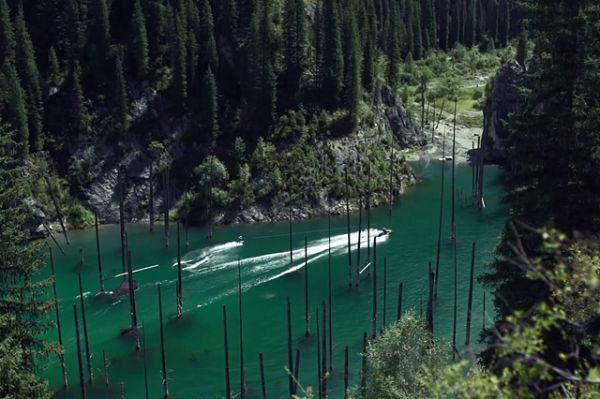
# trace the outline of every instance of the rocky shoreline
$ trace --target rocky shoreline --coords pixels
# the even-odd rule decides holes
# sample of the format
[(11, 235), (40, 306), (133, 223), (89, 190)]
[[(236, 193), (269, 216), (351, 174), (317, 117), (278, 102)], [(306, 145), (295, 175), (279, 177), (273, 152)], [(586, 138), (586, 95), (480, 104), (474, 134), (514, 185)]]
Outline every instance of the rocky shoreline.
[[(272, 206), (266, 206), (256, 205), (240, 211), (231, 211), (222, 213), (216, 217), (215, 222), (225, 224), (246, 224), (269, 223), (285, 221), (289, 220), (291, 212), (293, 220), (306, 220), (311, 218), (329, 215), (329, 214), (338, 216), (346, 214), (346, 204), (345, 199), (329, 200), (323, 196), (322, 200), (317, 204), (310, 205), (310, 204), (289, 207), (280, 205)], [(406, 194), (418, 181), (417, 177), (412, 173), (405, 175), (400, 189), (394, 192), (394, 199), (398, 199), (398, 196)], [(379, 207), (389, 205), (389, 193), (374, 193), (371, 199), (371, 208)], [(349, 202), (350, 212), (357, 212), (359, 208), (359, 204), (357, 198), (352, 198)]]

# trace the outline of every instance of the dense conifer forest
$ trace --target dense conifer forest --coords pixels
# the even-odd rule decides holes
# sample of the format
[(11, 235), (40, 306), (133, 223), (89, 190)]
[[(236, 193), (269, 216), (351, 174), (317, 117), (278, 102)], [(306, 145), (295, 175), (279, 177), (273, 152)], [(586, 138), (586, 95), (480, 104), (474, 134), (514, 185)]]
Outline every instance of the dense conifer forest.
[[(67, 181), (63, 185), (73, 195), (80, 198), (94, 180), (100, 164), (114, 157), (119, 162), (135, 149), (150, 153), (157, 177), (170, 165), (186, 174), (207, 172), (212, 176), (199, 184), (173, 177), (182, 206), (194, 209), (230, 204), (243, 208), (263, 196), (272, 198), (276, 192), (291, 193), (278, 202), (315, 202), (319, 195), (312, 187), (328, 187), (332, 196), (342, 195), (342, 169), (336, 167), (330, 149), (305, 151), (317, 141), (344, 137), (360, 127), (372, 126), (377, 117), (371, 109), (374, 103), (380, 103), (382, 87), (391, 87), (393, 93), (420, 76), (407, 77), (400, 65), (406, 60), (418, 60), (435, 50), (445, 51), (457, 46), (480, 47), (483, 51), (506, 45), (521, 29), (521, 13), (511, 1), (413, 1), (373, 0), (333, 1), (204, 0), (112, 2), (107, 0), (22, 2), (3, 0), (0, 5), (3, 64), (0, 79), (0, 112), (3, 122), (15, 131), (21, 157), (38, 153), (47, 154), (48, 165)], [(299, 181), (289, 161), (307, 166), (322, 158), (332, 165), (325, 178), (310, 168), (306, 181)], [(377, 153), (362, 157), (376, 175), (388, 154), (373, 146)], [(251, 177), (258, 177), (267, 187), (257, 193), (249, 189)], [(269, 153), (291, 149), (279, 163)], [(382, 179), (373, 178), (373, 192), (388, 171), (381, 171)], [(360, 189), (351, 172), (351, 192)], [(206, 220), (205, 210), (196, 212), (195, 219)], [(211, 183), (214, 193), (207, 195)]]
[[(58, 344), (45, 340), (59, 315), (52, 255), (63, 248), (47, 238), (53, 222), (68, 220), (70, 228), (93, 227), (95, 209), (85, 209), (84, 199), (105, 165), (119, 171), (109, 194), (123, 202), (125, 168), (137, 153), (144, 162), (144, 196), (149, 189), (151, 202), (140, 205), (154, 223), (155, 200), (179, 222), (213, 223), (216, 209), (240, 211), (267, 200), (285, 207), (334, 199), (348, 212), (348, 246), (350, 242), (349, 197), (357, 199), (361, 213), (367, 194), (381, 204), (405, 191), (394, 184), (415, 181), (408, 161), (395, 153), (427, 144), (430, 124), (435, 145), (436, 107), (454, 106), (454, 123), (461, 84), (459, 58), (484, 58), (510, 54), (518, 68), (519, 110), (502, 122), (510, 134), (503, 141), (506, 202), (511, 212), (494, 257), (478, 281), (493, 293), (494, 318), (481, 335), (482, 352), (456, 358), (457, 349), (433, 338), (434, 305), (431, 274), (426, 318), (411, 310), (367, 342), (366, 333), (360, 385), (347, 390), (348, 398), (597, 398), (600, 387), (600, 85), (600, 5), (594, 0), (93, 0), (0, 0), (0, 398), (48, 398), (53, 395), (40, 376), (43, 365), (63, 355), (62, 336)], [(403, 133), (391, 132), (381, 112), (392, 107), (404, 118)], [(305, 397), (327, 398), (326, 384), (304, 392)], [(495, 81), (491, 79), (482, 95), (477, 87), (477, 101), (489, 101)], [(452, 69), (452, 77), (428, 82), (443, 69)], [(31, 236), (32, 218), (45, 228), (39, 236)], [(402, 141), (407, 130), (418, 139)], [(331, 378), (324, 367), (318, 378)], [(484, 67), (499, 69), (494, 60)]]

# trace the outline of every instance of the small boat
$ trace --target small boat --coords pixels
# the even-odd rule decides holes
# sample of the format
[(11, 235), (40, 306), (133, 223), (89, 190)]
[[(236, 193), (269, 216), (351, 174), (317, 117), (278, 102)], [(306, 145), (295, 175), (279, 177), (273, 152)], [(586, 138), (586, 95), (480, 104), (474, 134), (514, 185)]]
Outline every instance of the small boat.
[(392, 233), (392, 230), (384, 227), (381, 232), (377, 235), (378, 238), (381, 237), (389, 235)]
[(237, 238), (236, 242), (241, 243), (243, 244), (244, 240), (243, 236), (241, 235)]

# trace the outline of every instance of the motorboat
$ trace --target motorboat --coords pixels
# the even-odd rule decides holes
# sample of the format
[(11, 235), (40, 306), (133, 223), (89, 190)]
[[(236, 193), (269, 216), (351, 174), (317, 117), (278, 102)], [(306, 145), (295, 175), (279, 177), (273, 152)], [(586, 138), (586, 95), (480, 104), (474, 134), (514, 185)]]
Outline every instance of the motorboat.
[(392, 232), (392, 230), (384, 227), (381, 232), (377, 235), (378, 238), (381, 237), (390, 235)]

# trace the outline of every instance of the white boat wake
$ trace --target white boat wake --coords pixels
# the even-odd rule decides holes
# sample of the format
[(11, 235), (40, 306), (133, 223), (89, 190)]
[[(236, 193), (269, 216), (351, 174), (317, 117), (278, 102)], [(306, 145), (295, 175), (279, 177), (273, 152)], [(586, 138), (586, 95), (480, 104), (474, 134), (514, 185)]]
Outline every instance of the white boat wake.
[[(185, 278), (184, 295), (191, 292), (195, 298), (201, 298), (205, 301), (196, 306), (200, 307), (205, 306), (221, 298), (237, 292), (237, 271), (239, 252), (234, 250), (240, 248), (244, 243), (234, 241), (187, 253), (182, 259), (183, 269), (189, 273)], [(242, 289), (247, 290), (253, 287), (272, 281), (299, 270), (305, 266), (305, 250), (303, 246), (292, 250), (292, 260), (289, 249), (283, 251), (246, 258), (240, 258), (241, 266)], [(337, 256), (348, 253), (348, 236), (345, 232), (331, 237), (331, 248), (327, 237), (308, 242), (306, 250), (306, 263), (310, 264), (327, 257), (330, 247), (332, 256)], [(373, 238), (377, 236), (377, 243), (382, 244), (390, 238), (383, 230), (373, 228), (367, 233), (367, 229), (360, 231), (361, 251), (364, 251), (366, 260), (367, 238), (369, 236), (371, 248), (373, 244)], [(359, 232), (355, 231), (350, 234), (351, 250), (355, 251), (358, 246)]]

